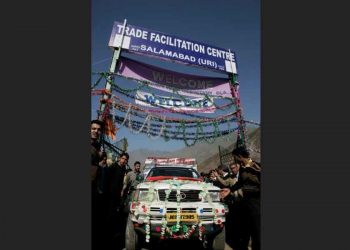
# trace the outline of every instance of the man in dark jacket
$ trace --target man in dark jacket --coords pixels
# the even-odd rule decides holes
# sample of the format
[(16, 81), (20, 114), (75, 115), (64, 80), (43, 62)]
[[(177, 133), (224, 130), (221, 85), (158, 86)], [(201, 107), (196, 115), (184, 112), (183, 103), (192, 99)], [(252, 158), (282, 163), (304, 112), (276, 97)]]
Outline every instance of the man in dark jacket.
[[(96, 182), (98, 169), (99, 163), (101, 159), (100, 148), (101, 147), (100, 140), (101, 135), (103, 128), (103, 122), (99, 120), (92, 120), (91, 123), (91, 169), (90, 167), (92, 186), (96, 188)], [(97, 190), (91, 190), (94, 192)]]
[(222, 198), (226, 200), (233, 199), (232, 193), (240, 189), (242, 190), (243, 196), (241, 201), (242, 215), (242, 222), (243, 228), (241, 241), (241, 245), (238, 249), (247, 250), (250, 236), (252, 240), (252, 250), (260, 250), (260, 181), (261, 167), (259, 163), (255, 162), (251, 159), (248, 151), (244, 148), (238, 146), (232, 153), (236, 163), (238, 163), (241, 165), (239, 173), (238, 181), (228, 189), (223, 189), (221, 193)]
[(100, 147), (101, 147), (100, 143), (100, 139), (103, 128), (103, 122), (99, 120), (92, 120), (91, 123), (91, 165), (90, 169), (91, 179), (91, 216), (92, 222), (91, 226), (92, 230), (92, 250), (97, 249), (101, 247), (101, 243), (103, 242), (102, 237), (103, 237), (101, 229), (103, 228), (101, 213), (101, 205), (98, 192), (98, 184), (99, 168), (99, 164), (101, 160)]
[(109, 168), (108, 176), (109, 206), (110, 230), (111, 238), (118, 234), (122, 234), (124, 230), (124, 221), (120, 218), (121, 212), (120, 210), (122, 197), (121, 195), (122, 191), (124, 178), (126, 171), (126, 166), (128, 162), (129, 158), (128, 153), (122, 153), (119, 157), (117, 162)]
[(119, 209), (119, 207), (121, 199), (121, 195), (123, 188), (124, 177), (126, 172), (126, 166), (128, 162), (129, 158), (129, 157), (128, 153), (122, 153), (119, 157), (118, 161), (111, 166), (109, 170), (109, 190), (114, 209)]

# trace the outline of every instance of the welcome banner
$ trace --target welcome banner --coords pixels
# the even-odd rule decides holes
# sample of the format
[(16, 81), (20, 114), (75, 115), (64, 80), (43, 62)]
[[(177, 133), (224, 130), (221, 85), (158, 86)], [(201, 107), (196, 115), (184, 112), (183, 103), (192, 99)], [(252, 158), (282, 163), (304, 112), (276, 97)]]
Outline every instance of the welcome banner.
[(137, 91), (135, 101), (136, 104), (149, 107), (161, 107), (178, 111), (193, 111), (205, 113), (212, 113), (216, 110), (212, 99), (204, 98), (175, 98), (171, 97), (159, 96), (154, 94), (141, 91)]
[(142, 63), (125, 57), (120, 57), (116, 72), (118, 75), (131, 78), (142, 81), (147, 81), (151, 87), (164, 91), (172, 92), (172, 90), (158, 85), (158, 84), (179, 89), (190, 91), (191, 93), (178, 91), (180, 95), (199, 97), (205, 94), (223, 97), (232, 97), (229, 80), (224, 78), (205, 77), (187, 74), (184, 74), (168, 70)]

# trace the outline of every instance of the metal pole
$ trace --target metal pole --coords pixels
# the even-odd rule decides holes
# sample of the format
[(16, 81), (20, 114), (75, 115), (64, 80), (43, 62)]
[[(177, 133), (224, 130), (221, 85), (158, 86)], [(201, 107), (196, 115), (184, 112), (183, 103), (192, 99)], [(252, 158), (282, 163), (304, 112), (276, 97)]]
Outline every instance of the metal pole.
[(220, 165), (222, 165), (222, 157), (220, 148), (220, 144), (218, 147), (219, 151)]
[(111, 65), (109, 71), (109, 75), (106, 82), (105, 89), (106, 93), (104, 95), (100, 105), (99, 120), (105, 121), (106, 116), (109, 112), (109, 106), (106, 104), (108, 103), (111, 96), (111, 90), (112, 84), (114, 80), (114, 76), (113, 73), (114, 73), (121, 53), (124, 37), (127, 20), (125, 19), (124, 21), (122, 34), (121, 41), (118, 47), (114, 48), (112, 60)]
[[(238, 136), (237, 140), (241, 139), (242, 145), (244, 147), (246, 147), (247, 143), (247, 138), (245, 132), (245, 125), (243, 117), (242, 110), (240, 103), (240, 99), (238, 87), (239, 87), (238, 78), (237, 74), (231, 73), (229, 73), (229, 77), (231, 85), (231, 93), (234, 98), (235, 98), (234, 102), (236, 106), (236, 110), (237, 114), (236, 113), (238, 125)], [(231, 69), (233, 73), (234, 72), (232, 58), (230, 49), (229, 48), (230, 58)]]

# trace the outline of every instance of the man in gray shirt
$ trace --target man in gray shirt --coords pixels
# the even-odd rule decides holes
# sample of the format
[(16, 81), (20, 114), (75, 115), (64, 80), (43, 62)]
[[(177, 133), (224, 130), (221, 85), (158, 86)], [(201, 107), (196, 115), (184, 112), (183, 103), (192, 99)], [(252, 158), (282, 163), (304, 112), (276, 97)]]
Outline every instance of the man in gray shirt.
[(134, 167), (133, 171), (128, 172), (125, 177), (124, 179), (124, 183), (122, 192), (122, 196), (124, 196), (124, 204), (126, 207), (124, 208), (127, 208), (131, 197), (133, 196), (133, 192), (136, 188), (137, 185), (143, 181), (143, 176), (141, 173), (140, 165), (141, 165), (139, 161), (137, 161), (134, 163)]

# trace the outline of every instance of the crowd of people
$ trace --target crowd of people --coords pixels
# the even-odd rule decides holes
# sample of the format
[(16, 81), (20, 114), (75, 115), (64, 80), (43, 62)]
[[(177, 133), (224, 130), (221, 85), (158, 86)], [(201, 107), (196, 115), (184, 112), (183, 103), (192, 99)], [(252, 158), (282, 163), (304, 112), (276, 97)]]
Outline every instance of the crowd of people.
[[(141, 173), (141, 163), (136, 161), (132, 170), (127, 168), (129, 157), (128, 153), (121, 153), (118, 158), (114, 162), (107, 158), (107, 154), (103, 151), (101, 151), (100, 138), (104, 125), (100, 120), (93, 120), (91, 123), (91, 162), (92, 228), (92, 250), (98, 250), (121, 249), (121, 246), (124, 242), (124, 232), (126, 225), (126, 219), (128, 215), (127, 205), (138, 184), (143, 181), (143, 177)], [(211, 182), (221, 189), (220, 196), (223, 202), (227, 204), (229, 211), (226, 218), (226, 242), (233, 250), (248, 250), (248, 246), (250, 241), (252, 250), (260, 250), (260, 181), (261, 165), (251, 159), (248, 151), (244, 148), (238, 147), (231, 152), (235, 161), (228, 166), (221, 165), (207, 173), (201, 173), (203, 180), (207, 182)]]

